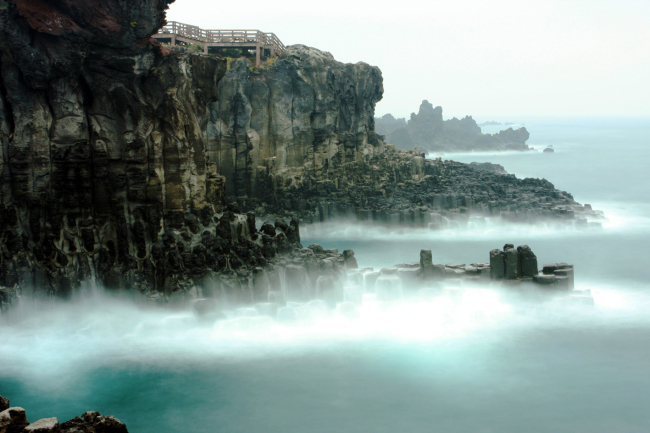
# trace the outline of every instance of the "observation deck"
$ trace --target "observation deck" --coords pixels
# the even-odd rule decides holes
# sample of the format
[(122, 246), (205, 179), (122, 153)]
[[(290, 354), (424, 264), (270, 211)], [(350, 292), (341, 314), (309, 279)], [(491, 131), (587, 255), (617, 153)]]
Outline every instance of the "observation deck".
[(260, 67), (262, 56), (274, 56), (282, 54), (286, 47), (274, 33), (267, 33), (256, 30), (208, 30), (182, 23), (172, 21), (167, 23), (158, 33), (152, 36), (159, 41), (175, 45), (179, 42), (201, 46), (206, 54), (210, 53), (210, 47), (225, 48), (239, 48), (247, 50), (256, 50), (256, 67)]

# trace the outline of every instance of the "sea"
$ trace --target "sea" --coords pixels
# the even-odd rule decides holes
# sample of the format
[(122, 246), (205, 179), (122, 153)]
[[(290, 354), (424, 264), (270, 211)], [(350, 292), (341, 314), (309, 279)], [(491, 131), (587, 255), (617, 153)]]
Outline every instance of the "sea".
[[(418, 261), (420, 249), (431, 249), (434, 263), (472, 263), (489, 261), (488, 251), (508, 243), (530, 246), (541, 263), (566, 262), (574, 265), (576, 289), (592, 294), (593, 306), (551, 300), (520, 302), (489, 285), (451, 288), (454, 296), (416, 296), (385, 304), (367, 296), (354, 314), (338, 309), (329, 310), (316, 300), (299, 307), (301, 320), (284, 323), (243, 310), (229, 312), (229, 319), (207, 320), (198, 318), (190, 309), (145, 308), (107, 295), (92, 286), (75, 302), (24, 307), (9, 320), (0, 321), (0, 394), (26, 410), (30, 421), (55, 416), (62, 422), (90, 410), (117, 417), (133, 433), (173, 432), (320, 433), (346, 432), (545, 433), (648, 433), (650, 425), (650, 118), (486, 118), (526, 127), (531, 134), (528, 143), (537, 151), (428, 155), (463, 162), (493, 162), (519, 177), (545, 178), (578, 200), (604, 212), (603, 227), (583, 230), (568, 226), (503, 224), (494, 220), (468, 227), (432, 231), (425, 228), (360, 226), (346, 221), (300, 227), (303, 246), (317, 243), (326, 248), (353, 249), (359, 266), (377, 269), (399, 263)], [(493, 133), (504, 127), (489, 126), (483, 132)], [(541, 152), (551, 145), (554, 153)]]

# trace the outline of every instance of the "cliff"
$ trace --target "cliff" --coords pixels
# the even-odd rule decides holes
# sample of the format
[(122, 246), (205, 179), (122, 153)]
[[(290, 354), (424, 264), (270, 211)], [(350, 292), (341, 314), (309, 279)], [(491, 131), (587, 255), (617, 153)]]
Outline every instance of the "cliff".
[(239, 215), (237, 207), (225, 207), (224, 180), (209, 157), (208, 123), (216, 108), (219, 82), (226, 72), (226, 62), (220, 59), (168, 53), (148, 37), (162, 25), (167, 1), (145, 1), (136, 3), (67, 1), (62, 3), (15, 0), (0, 15), (1, 78), (0, 83), (0, 139), (2, 143), (0, 209), (1, 262), (0, 285), (7, 287), (1, 295), (5, 302), (14, 298), (13, 290), (33, 297), (68, 296), (88, 280), (113, 289), (134, 288), (150, 296), (168, 298), (174, 293), (185, 294), (193, 284), (199, 284), (212, 272), (234, 272), (241, 268), (263, 266), (277, 254), (299, 244), (298, 224), (277, 223), (272, 236), (257, 231), (254, 215)]
[(386, 136), (385, 141), (393, 144), (398, 148), (407, 150), (417, 148), (429, 152), (497, 151), (512, 150), (524, 151), (530, 149), (525, 143), (529, 137), (528, 131), (524, 128), (503, 130), (496, 134), (482, 134), (481, 129), (470, 115), (460, 119), (454, 118), (443, 121), (442, 110), (440, 106), (434, 108), (428, 101), (424, 100), (421, 105), (417, 114), (412, 113), (408, 123), (403, 119), (396, 119), (389, 114), (375, 120), (378, 133)]
[(271, 70), (252, 74), (245, 59), (234, 61), (230, 70), (219, 83), (219, 102), (208, 132), (211, 138), (214, 130), (215, 152), (212, 156), (217, 164), (218, 171), (226, 177), (226, 192), (229, 196), (246, 198), (266, 198), (276, 189), (282, 189), (301, 180), (304, 168), (324, 178), (336, 166), (355, 161), (361, 161), (363, 156), (371, 154), (380, 145), (379, 138), (374, 131), (374, 106), (384, 95), (380, 70), (364, 63), (344, 64), (335, 61), (331, 54), (297, 44), (288, 48)]
[[(344, 216), (393, 222), (408, 221), (430, 209), (453, 212), (486, 212), (526, 220), (530, 217), (574, 218), (573, 212), (586, 209), (544, 180), (521, 179), (478, 170), (459, 163), (426, 160), (421, 153), (400, 151), (384, 143), (374, 129), (374, 106), (383, 93), (380, 69), (364, 64), (341, 64), (329, 54), (301, 45), (289, 47), (269, 70), (252, 70), (246, 60), (235, 60), (228, 70), (225, 59), (167, 51), (148, 37), (161, 26), (168, 0), (147, 0), (131, 4), (118, 1), (78, 0), (13, 0), (0, 14), (0, 250), (0, 309), (20, 296), (39, 297), (68, 296), (92, 282), (111, 289), (132, 289), (162, 303), (178, 297), (210, 296), (236, 303), (264, 300), (279, 293), (299, 299), (323, 286), (339, 287), (347, 267), (354, 266), (353, 253), (301, 248), (297, 216), (309, 221)], [(256, 216), (272, 213), (274, 224), (256, 223)], [(297, 293), (286, 285), (296, 281)]]

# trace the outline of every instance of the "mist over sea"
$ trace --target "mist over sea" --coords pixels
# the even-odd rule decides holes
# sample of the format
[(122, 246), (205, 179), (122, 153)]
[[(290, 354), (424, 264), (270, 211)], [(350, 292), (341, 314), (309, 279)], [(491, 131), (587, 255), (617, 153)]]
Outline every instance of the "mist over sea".
[[(143, 309), (90, 288), (82, 300), (29, 311), (25, 308), (10, 322), (0, 323), (0, 394), (26, 409), (31, 421), (54, 415), (64, 421), (91, 409), (116, 416), (133, 432), (494, 432), (528, 432), (614, 433), (650, 431), (647, 400), (650, 381), (650, 282), (647, 263), (650, 238), (650, 185), (647, 168), (650, 157), (650, 119), (556, 119), (513, 118), (489, 119), (526, 125), (537, 153), (442, 154), (442, 159), (497, 163), (519, 177), (544, 177), (579, 201), (604, 211), (607, 218), (602, 229), (579, 230), (549, 225), (506, 225), (488, 222), (461, 230), (389, 229), (339, 223), (301, 227), (302, 245), (318, 243), (327, 248), (354, 249), (360, 267), (378, 268), (418, 260), (421, 248), (432, 249), (434, 263), (471, 263), (488, 261), (488, 251), (508, 243), (530, 245), (540, 264), (564, 261), (575, 265), (576, 290), (591, 290), (595, 308), (582, 308), (561, 303), (517, 303), (486, 287), (467, 288), (461, 299), (422, 297), (388, 305), (365, 302), (356, 318), (338, 310), (329, 311), (316, 301), (301, 307), (301, 321), (287, 325), (266, 317), (248, 317), (246, 311), (234, 312), (231, 319), (205, 323), (188, 310)], [(541, 153), (546, 146), (554, 146), (554, 154)], [(485, 127), (484, 132), (497, 132), (501, 127)]]

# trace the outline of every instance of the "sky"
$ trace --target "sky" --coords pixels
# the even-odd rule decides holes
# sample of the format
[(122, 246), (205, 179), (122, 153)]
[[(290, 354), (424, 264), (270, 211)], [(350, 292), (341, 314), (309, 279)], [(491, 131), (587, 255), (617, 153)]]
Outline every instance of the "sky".
[(472, 115), (481, 120), (511, 116), (650, 117), (650, 0), (475, 1), (471, 0), (373, 2), (344, 0), (315, 1), (289, 0), (259, 1), (176, 0), (169, 8), (167, 21), (178, 21), (208, 29), (255, 29), (275, 33), (285, 45), (302, 44), (330, 52), (338, 61), (355, 63), (362, 61), (380, 68), (384, 79), (384, 98), (376, 106), (376, 115), (391, 113), (397, 117), (407, 117), (418, 108), (423, 99), (443, 107), (444, 118)]

